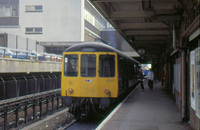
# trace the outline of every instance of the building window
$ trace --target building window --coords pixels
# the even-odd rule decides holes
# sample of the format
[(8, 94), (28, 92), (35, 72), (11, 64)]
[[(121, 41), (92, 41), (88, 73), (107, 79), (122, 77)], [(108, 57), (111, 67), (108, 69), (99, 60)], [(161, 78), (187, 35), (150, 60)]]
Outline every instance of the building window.
[(12, 16), (12, 10), (11, 6), (6, 6), (5, 9), (5, 16)]
[(26, 5), (25, 11), (28, 12), (43, 12), (43, 6), (41, 5)]
[(0, 17), (12, 17), (17, 15), (16, 12), (16, 7), (10, 6), (0, 6)]
[(42, 32), (42, 28), (35, 28), (35, 32), (40, 33)]
[(0, 6), (0, 17), (3, 16), (4, 16), (3, 6)]
[(25, 31), (26, 34), (42, 34), (42, 30), (43, 32), (42, 27), (27, 27)]

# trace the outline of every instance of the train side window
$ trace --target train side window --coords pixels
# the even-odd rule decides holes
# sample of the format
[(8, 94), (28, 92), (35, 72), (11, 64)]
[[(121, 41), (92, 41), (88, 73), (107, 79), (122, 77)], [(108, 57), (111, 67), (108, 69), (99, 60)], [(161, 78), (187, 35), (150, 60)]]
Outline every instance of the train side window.
[(99, 58), (99, 76), (102, 77), (114, 77), (115, 75), (115, 56), (113, 55), (100, 55)]
[(95, 77), (96, 75), (96, 55), (92, 54), (82, 54), (81, 57), (81, 76), (84, 77)]
[(70, 55), (65, 55), (64, 60), (64, 75), (68, 77), (77, 77), (78, 75), (78, 55), (72, 55), (68, 54)]

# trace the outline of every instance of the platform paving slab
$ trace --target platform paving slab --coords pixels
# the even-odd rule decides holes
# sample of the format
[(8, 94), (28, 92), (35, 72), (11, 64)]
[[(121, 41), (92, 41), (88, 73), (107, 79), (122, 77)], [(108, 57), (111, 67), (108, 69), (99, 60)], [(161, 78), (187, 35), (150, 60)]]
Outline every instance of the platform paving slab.
[(180, 118), (180, 114), (177, 107), (176, 108), (175, 103), (172, 99), (165, 91), (165, 87), (161, 86), (161, 82), (154, 83), (154, 87), (153, 91), (150, 91), (147, 84), (147, 81), (144, 82), (145, 91), (142, 91), (139, 85), (134, 91), (121, 106), (111, 117), (108, 121), (103, 123), (102, 127), (98, 127), (97, 129), (106, 130), (192, 130), (192, 129), (188, 123), (186, 123), (182, 122)]

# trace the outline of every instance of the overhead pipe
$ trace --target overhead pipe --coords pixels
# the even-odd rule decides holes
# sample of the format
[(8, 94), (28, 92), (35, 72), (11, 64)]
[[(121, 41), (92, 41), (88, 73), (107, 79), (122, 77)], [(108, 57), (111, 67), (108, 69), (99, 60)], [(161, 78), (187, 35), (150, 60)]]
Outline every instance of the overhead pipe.
[(183, 121), (186, 117), (186, 88), (185, 81), (186, 77), (185, 79), (186, 74), (185, 76), (186, 71), (184, 70), (186, 70), (185, 65), (186, 60), (185, 62), (186, 55), (185, 57), (186, 53), (185, 55), (185, 50), (179, 47), (177, 47), (176, 42), (176, 36), (175, 25), (173, 25), (173, 48), (178, 51), (181, 52), (182, 56), (181, 54), (181, 60), (182, 64), (181, 62), (182, 68), (181, 66), (182, 70), (181, 69), (182, 75), (181, 76), (182, 80), (181, 82), (182, 84), (182, 89), (179, 91), (181, 91), (182, 103), (181, 101), (182, 105), (181, 114), (182, 114), (181, 116)]

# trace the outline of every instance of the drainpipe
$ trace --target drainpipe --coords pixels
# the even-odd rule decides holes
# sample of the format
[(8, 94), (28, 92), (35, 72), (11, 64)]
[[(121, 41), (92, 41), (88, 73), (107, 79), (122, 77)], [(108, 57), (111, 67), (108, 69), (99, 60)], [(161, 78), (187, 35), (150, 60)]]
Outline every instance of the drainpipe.
[(186, 72), (185, 69), (186, 71), (185, 64), (186, 61), (185, 60), (186, 56), (184, 55), (186, 55), (184, 50), (176, 46), (176, 37), (175, 24), (173, 27), (173, 48), (178, 51), (181, 52), (182, 55), (181, 60), (182, 64), (181, 62), (182, 68), (181, 66), (182, 70), (181, 69), (182, 73), (181, 78), (182, 79), (181, 83), (182, 85), (182, 89), (180, 90), (181, 92), (181, 99), (182, 97), (181, 105), (182, 103), (181, 107), (182, 105), (181, 112), (181, 117), (183, 121), (186, 117), (186, 91), (185, 78), (186, 80), (185, 75)]

